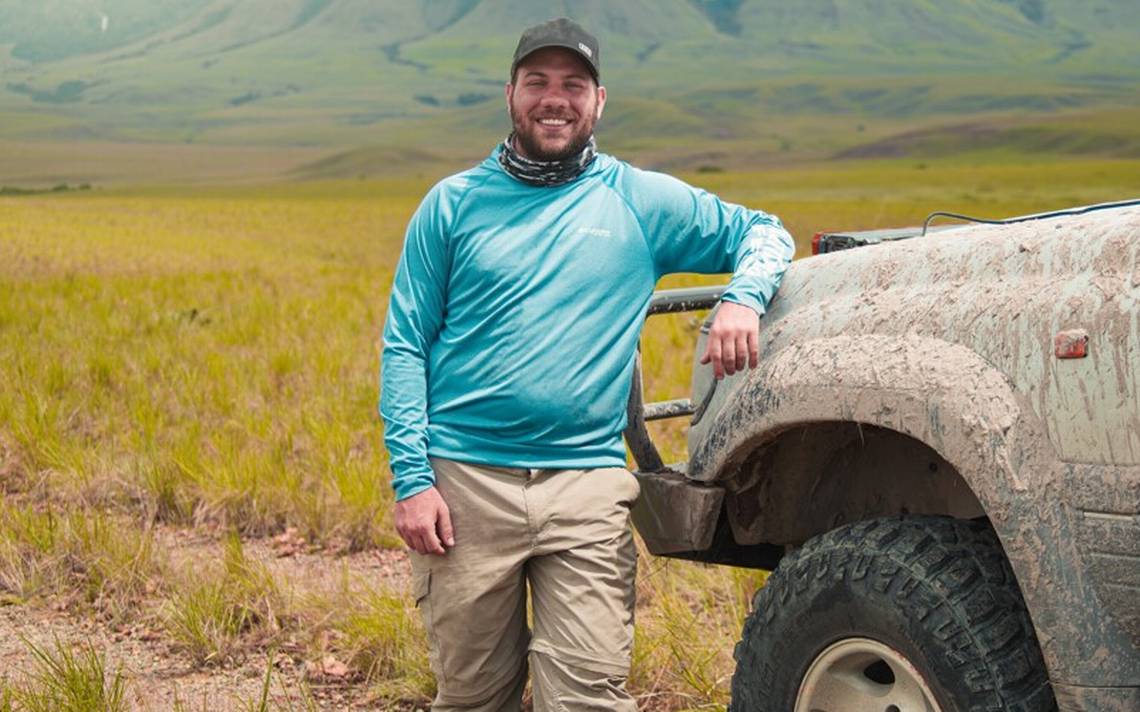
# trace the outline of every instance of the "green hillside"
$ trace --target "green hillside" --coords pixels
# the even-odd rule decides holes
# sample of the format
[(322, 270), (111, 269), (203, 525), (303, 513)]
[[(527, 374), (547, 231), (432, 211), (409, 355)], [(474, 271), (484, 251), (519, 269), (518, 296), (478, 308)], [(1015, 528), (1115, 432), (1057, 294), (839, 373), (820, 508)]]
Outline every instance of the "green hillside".
[[(565, 0), (538, 4), (529, 0), (38, 0), (0, 0), (0, 141), (109, 141), (281, 146), (378, 147), (376, 156), (479, 154), (506, 130), (501, 94), (512, 49), (522, 27), (560, 13), (575, 17), (601, 35), (603, 74), (612, 99), (602, 129), (606, 144), (661, 157), (677, 154), (757, 158), (786, 155), (852, 155), (917, 131), (944, 138), (895, 141), (891, 150), (936, 150), (966, 122), (992, 127), (989, 137), (1022, 125), (1048, 126), (1095, 113), (1132, 117), (1139, 104), (1140, 56), (1134, 49), (1140, 25), (1140, 4), (1132, 0), (801, 0)], [(1116, 127), (1091, 142), (1071, 137), (1056, 144), (1064, 149), (1109, 153), (1110, 137), (1129, 129)]]

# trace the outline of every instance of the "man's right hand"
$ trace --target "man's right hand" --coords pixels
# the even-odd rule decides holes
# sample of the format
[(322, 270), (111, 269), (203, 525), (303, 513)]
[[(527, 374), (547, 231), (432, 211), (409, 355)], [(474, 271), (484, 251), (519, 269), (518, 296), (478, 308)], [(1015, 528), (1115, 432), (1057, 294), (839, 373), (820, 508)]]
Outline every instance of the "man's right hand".
[(416, 553), (442, 555), (446, 554), (445, 546), (449, 548), (454, 546), (454, 537), (449, 509), (435, 486), (399, 501), (395, 508), (395, 525), (398, 533), (407, 545)]

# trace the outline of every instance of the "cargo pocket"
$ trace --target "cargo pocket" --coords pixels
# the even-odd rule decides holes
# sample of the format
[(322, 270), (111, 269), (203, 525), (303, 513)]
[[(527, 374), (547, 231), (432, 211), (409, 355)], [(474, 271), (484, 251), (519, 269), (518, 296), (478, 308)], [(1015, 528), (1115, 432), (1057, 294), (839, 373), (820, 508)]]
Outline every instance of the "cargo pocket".
[(425, 603), (430, 591), (430, 585), (431, 571), (413, 571), (412, 589), (413, 597), (417, 607), (421, 607)]
[(640, 496), (641, 490), (640, 482), (634, 474), (628, 469), (622, 468), (614, 473), (613, 479), (616, 490), (617, 501), (626, 511), (631, 510)]
[(639, 499), (641, 492), (641, 484), (637, 477), (633, 472), (626, 470), (627, 475), (632, 482), (633, 490), (633, 494), (630, 500), (631, 506), (636, 503), (637, 499)]
[(438, 681), (441, 685), (443, 680), (440, 662), (438, 640), (435, 632), (434, 619), (431, 601), (431, 570), (421, 571), (413, 569), (412, 592), (416, 607), (419, 608), (429, 647), (429, 659), (432, 670)]

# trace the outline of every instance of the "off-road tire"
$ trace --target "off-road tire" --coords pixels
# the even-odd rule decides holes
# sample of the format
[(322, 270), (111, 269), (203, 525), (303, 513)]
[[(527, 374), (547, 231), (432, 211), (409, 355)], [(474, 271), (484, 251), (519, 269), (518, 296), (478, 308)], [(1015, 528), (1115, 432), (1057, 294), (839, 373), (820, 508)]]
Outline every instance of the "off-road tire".
[(1015, 577), (988, 522), (919, 516), (876, 519), (841, 527), (814, 538), (783, 560), (757, 595), (734, 654), (737, 666), (732, 682), (732, 712), (792, 712), (800, 685), (811, 663), (828, 645), (845, 638), (867, 638), (886, 644), (903, 655), (920, 673), (943, 712), (978, 712), (983, 711), (1045, 712), (1057, 709), (1039, 647)]

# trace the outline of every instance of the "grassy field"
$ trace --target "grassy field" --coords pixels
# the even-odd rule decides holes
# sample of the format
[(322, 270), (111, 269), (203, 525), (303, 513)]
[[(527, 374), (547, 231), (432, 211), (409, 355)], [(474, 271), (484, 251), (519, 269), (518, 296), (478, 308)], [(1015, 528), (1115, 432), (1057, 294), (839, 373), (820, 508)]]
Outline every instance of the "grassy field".
[[(333, 655), (348, 667), (341, 677), (383, 708), (424, 702), (433, 692), (420, 625), (404, 589), (382, 584), (345, 596), (294, 596), (292, 584), (247, 554), (248, 547), (285, 533), (330, 556), (399, 548), (390, 520), (392, 498), (376, 408), (379, 336), (404, 226), (430, 179), (394, 179), (219, 188), (136, 188), (0, 198), (0, 552), (0, 605), (56, 610), (106, 625), (143, 624), (201, 668), (282, 651), (299, 663)], [(752, 173), (701, 173), (685, 177), (730, 199), (779, 214), (796, 237), (801, 258), (814, 231), (912, 225), (937, 208), (998, 217), (1140, 195), (1140, 160), (1034, 160), (993, 155), (981, 161), (847, 161)], [(631, 686), (649, 709), (718, 709), (727, 702), (732, 647), (762, 573), (646, 558), (639, 574), (638, 632)], [(75, 653), (37, 646), (34, 666), (0, 676), (0, 710), (84, 709), (82, 701), (98, 698), (110, 710), (133, 682), (107, 666), (96, 649)], [(697, 320), (682, 315), (653, 321), (644, 338), (647, 398), (681, 397), (687, 390)], [(204, 534), (217, 541), (217, 556), (202, 562), (171, 554), (167, 541), (180, 530)], [(682, 424), (654, 426), (665, 459), (685, 459)], [(723, 278), (684, 275), (667, 278), (664, 287), (704, 283)], [(62, 678), (80, 699), (73, 707), (51, 685)]]

